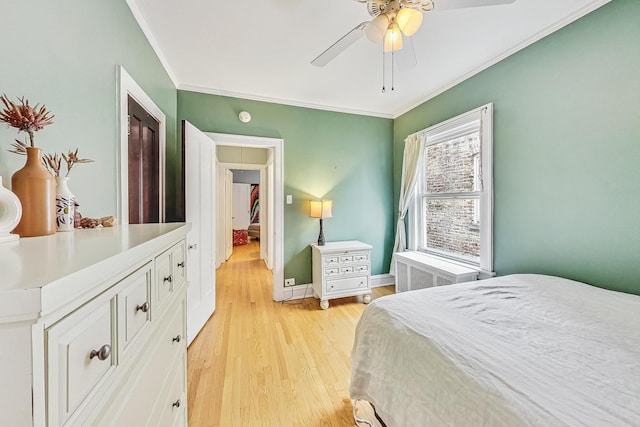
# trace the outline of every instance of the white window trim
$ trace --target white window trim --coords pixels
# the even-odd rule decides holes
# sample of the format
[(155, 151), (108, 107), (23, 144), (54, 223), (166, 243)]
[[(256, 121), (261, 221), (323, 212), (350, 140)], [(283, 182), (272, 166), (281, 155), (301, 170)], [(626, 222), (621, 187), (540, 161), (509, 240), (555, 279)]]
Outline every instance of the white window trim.
[[(430, 134), (425, 147), (451, 138), (467, 129), (477, 126), (477, 119), (474, 121), (474, 116), (481, 120), (481, 151), (482, 177), (484, 189), (480, 196), (480, 220), (482, 225), (480, 231), (480, 264), (467, 264), (457, 261), (461, 264), (477, 269), (486, 274), (492, 275), (493, 267), (493, 104), (489, 103), (475, 109), (425, 129), (419, 132)], [(422, 212), (422, 194), (418, 191), (414, 191), (413, 198), (409, 211), (408, 230), (408, 249), (413, 250), (419, 250), (420, 234), (422, 230), (421, 220)], [(418, 178), (419, 182), (424, 182), (424, 156), (421, 152), (419, 168), (420, 174)], [(443, 256), (448, 261), (457, 262)], [(464, 120), (468, 120), (467, 123), (459, 123)], [(439, 255), (429, 252), (435, 256)]]

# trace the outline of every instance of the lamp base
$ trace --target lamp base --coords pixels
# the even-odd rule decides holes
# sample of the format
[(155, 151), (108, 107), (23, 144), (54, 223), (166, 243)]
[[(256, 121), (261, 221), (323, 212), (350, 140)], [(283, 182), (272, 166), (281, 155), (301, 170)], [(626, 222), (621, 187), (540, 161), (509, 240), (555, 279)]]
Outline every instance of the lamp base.
[(325, 239), (323, 233), (323, 219), (320, 219), (320, 231), (317, 244), (319, 245), (317, 246), (324, 246), (325, 244)]

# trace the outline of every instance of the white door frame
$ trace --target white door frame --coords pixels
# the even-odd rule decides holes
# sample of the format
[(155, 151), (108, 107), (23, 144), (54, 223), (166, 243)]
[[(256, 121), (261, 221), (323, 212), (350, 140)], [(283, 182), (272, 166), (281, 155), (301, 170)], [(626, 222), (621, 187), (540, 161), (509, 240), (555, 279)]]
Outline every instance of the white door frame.
[(118, 112), (118, 125), (120, 142), (117, 146), (118, 169), (117, 182), (118, 195), (117, 200), (117, 209), (120, 224), (129, 224), (128, 189), (128, 142), (129, 130), (128, 107), (128, 96), (130, 96), (140, 105), (159, 123), (158, 147), (159, 159), (159, 222), (165, 222), (165, 179), (166, 125), (166, 117), (162, 111), (127, 72), (123, 67), (119, 65), (117, 75), (117, 85), (119, 93)]
[[(273, 149), (274, 172), (273, 194), (272, 194), (274, 205), (273, 213), (274, 219), (274, 235), (269, 237), (273, 240), (274, 244), (273, 263), (273, 301), (282, 301), (284, 298), (284, 263), (283, 261), (284, 255), (284, 154), (283, 139), (215, 133), (204, 132), (214, 140), (217, 149), (217, 145), (229, 146), (260, 148), (269, 148)], [(241, 169), (249, 165), (244, 165)]]

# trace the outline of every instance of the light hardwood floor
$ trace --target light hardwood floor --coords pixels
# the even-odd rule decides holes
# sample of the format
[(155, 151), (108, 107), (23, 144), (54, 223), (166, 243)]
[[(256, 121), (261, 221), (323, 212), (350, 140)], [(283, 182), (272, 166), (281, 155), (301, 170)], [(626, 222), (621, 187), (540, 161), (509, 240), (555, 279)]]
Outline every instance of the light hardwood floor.
[[(356, 323), (365, 307), (356, 297), (331, 300), (329, 310), (320, 310), (318, 301), (312, 297), (278, 304), (272, 300), (271, 273), (259, 258), (259, 244), (251, 241), (250, 245), (235, 247), (233, 257), (219, 268), (216, 275), (217, 305), (215, 313), (188, 349), (188, 418), (190, 427), (229, 426), (354, 426), (348, 390), (350, 371), (349, 359)], [(393, 287), (374, 288), (373, 298), (393, 293)], [(371, 408), (359, 405), (359, 415), (372, 419)]]

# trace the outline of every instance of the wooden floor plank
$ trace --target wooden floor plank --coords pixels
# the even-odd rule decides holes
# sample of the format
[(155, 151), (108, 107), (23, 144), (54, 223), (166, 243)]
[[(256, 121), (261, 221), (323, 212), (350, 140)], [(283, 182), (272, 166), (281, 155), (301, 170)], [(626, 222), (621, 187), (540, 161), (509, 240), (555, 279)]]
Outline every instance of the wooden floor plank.
[[(358, 297), (352, 297), (332, 300), (328, 310), (320, 310), (318, 301), (312, 297), (283, 303), (272, 302), (272, 274), (259, 258), (259, 242), (252, 241), (247, 245), (234, 247), (233, 256), (216, 271), (217, 309), (188, 349), (188, 414), (190, 427), (315, 426), (333, 426), (338, 427), (354, 425), (352, 414), (353, 407), (348, 395), (350, 368), (349, 358), (356, 324), (365, 306)], [(373, 419), (371, 408), (366, 404), (358, 404), (359, 415), (368, 419)], [(393, 287), (374, 288), (373, 299), (393, 293)]]

